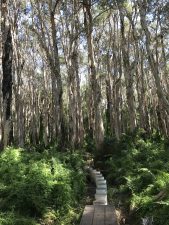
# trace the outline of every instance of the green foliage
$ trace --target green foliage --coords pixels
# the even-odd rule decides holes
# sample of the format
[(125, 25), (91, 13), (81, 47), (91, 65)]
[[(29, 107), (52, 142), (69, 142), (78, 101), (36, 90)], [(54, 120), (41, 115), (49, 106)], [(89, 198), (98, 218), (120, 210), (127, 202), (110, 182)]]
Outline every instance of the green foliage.
[(102, 167), (109, 172), (107, 177), (108, 181), (116, 187), (115, 191), (111, 192), (110, 196), (116, 198), (118, 194), (122, 196), (126, 195), (126, 204), (130, 203), (129, 204), (129, 208), (132, 209), (132, 217), (134, 213), (138, 218), (149, 216), (154, 216), (154, 225), (169, 225), (169, 217), (167, 211), (169, 211), (169, 153), (168, 148), (167, 141), (162, 138), (157, 134), (155, 134), (151, 137), (146, 137), (146, 133), (142, 130), (140, 130), (131, 135), (123, 135), (120, 141), (112, 141), (111, 147), (107, 156), (106, 157), (107, 152), (102, 152), (102, 159), (105, 158), (102, 164)]
[(20, 215), (15, 214), (17, 213), (11, 212), (8, 212), (4, 213), (0, 213), (0, 224), (3, 225), (40, 225), (40, 223), (37, 223), (34, 219), (27, 217), (23, 217)]
[(83, 148), (85, 151), (91, 153), (92, 152), (93, 153), (94, 152), (96, 148), (94, 139), (92, 137), (92, 133), (90, 130), (89, 133), (86, 135)]
[[(35, 218), (37, 222), (41, 219), (45, 221), (53, 221), (49, 224), (54, 224), (57, 220), (57, 224), (69, 224), (67, 223), (62, 223), (65, 219), (70, 222), (73, 217), (68, 216), (70, 212), (74, 212), (74, 208), (76, 208), (84, 193), (85, 189), (85, 177), (82, 170), (83, 162), (82, 156), (78, 152), (71, 154), (70, 153), (64, 154), (58, 154), (52, 155), (49, 150), (42, 153), (33, 152), (29, 153), (21, 149), (17, 149), (7, 148), (0, 156), (0, 207), (1, 215), (0, 213), (1, 224), (20, 224), (24, 225), (29, 224), (38, 224), (30, 217)], [(75, 214), (71, 213), (75, 216)]]

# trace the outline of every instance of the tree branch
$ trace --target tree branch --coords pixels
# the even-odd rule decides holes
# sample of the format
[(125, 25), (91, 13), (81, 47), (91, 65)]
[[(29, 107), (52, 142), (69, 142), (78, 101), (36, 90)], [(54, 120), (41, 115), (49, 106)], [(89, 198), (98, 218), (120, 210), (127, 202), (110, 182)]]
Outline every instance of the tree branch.
[(60, 0), (56, 0), (52, 13), (55, 13), (57, 5), (59, 4)]

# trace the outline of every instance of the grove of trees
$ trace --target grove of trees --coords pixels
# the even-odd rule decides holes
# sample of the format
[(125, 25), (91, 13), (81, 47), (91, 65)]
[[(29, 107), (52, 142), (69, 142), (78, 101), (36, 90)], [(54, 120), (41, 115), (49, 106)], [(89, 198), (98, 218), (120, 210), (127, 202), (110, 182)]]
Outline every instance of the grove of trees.
[(72, 148), (81, 146), (88, 135), (93, 139), (97, 149), (101, 147), (105, 136), (115, 136), (118, 140), (122, 133), (132, 132), (138, 128), (142, 128), (150, 134), (156, 131), (165, 136), (169, 137), (169, 84), (168, 73), (169, 69), (168, 62), (168, 32), (169, 24), (168, 19), (169, 15), (168, 11), (169, 7), (168, 1), (164, 0), (157, 1), (141, 0), (124, 0), (118, 1), (98, 0), (29, 0), (25, 1), (15, 0), (1, 0), (1, 39), (0, 108), (0, 119), (1, 123), (0, 136), (2, 149), (11, 143), (21, 147), (28, 143), (35, 145), (40, 143), (45, 146), (56, 141), (59, 146), (71, 146)]

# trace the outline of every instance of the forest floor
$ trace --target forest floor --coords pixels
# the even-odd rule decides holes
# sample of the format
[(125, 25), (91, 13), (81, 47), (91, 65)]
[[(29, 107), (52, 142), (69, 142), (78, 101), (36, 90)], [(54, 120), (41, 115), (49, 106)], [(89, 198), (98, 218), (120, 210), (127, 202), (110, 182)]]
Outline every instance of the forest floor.
[(118, 223), (120, 225), (136, 225), (134, 221), (131, 221), (130, 214), (128, 211), (126, 206), (125, 203), (126, 196), (125, 196), (121, 194), (122, 195), (117, 196), (116, 201), (115, 199), (116, 203), (113, 202), (115, 206), (116, 212)]

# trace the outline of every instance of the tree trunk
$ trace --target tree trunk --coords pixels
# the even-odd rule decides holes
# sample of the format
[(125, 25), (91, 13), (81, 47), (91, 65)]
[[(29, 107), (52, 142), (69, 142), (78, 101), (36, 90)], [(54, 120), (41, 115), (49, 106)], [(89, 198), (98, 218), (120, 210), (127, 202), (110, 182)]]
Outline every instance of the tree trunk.
[(54, 57), (52, 65), (50, 62), (51, 69), (52, 75), (51, 73), (52, 85), (52, 94), (54, 102), (54, 112), (53, 117), (57, 118), (56, 119), (55, 130), (56, 128), (56, 137), (58, 141), (59, 144), (61, 144), (62, 135), (63, 121), (63, 112), (62, 93), (62, 83), (60, 71), (60, 66), (58, 50), (58, 46), (56, 36), (57, 32), (56, 31), (55, 16), (54, 18), (55, 12), (55, 8), (53, 11), (51, 7), (52, 3), (52, 1), (49, 6), (50, 6), (50, 17), (52, 32), (52, 39), (54, 51), (53, 55)]
[(113, 84), (112, 76), (113, 76), (111, 73), (111, 68), (112, 70), (110, 63), (110, 57), (108, 52), (107, 57), (107, 70), (108, 74), (106, 80), (106, 88), (107, 104), (107, 134), (111, 136), (113, 136), (114, 132), (114, 126), (113, 109), (113, 92), (112, 88)]
[(7, 20), (7, 2), (6, 0), (2, 0), (1, 6), (2, 12), (2, 23), (1, 27), (2, 31), (2, 51), (3, 49), (2, 58), (2, 67), (3, 75), (2, 84), (3, 104), (3, 129), (2, 134), (3, 144), (2, 142), (3, 147), (5, 147), (10, 143), (11, 125), (11, 113), (12, 93), (12, 58), (13, 54), (12, 45), (12, 41), (11, 28)]
[(121, 6), (119, 7), (121, 26), (121, 44), (123, 61), (124, 73), (126, 85), (126, 91), (128, 110), (129, 127), (129, 131), (133, 132), (136, 126), (135, 106), (135, 105), (133, 84), (134, 82), (134, 74), (136, 61), (135, 61), (132, 63), (130, 63), (129, 58), (129, 53), (127, 47), (126, 39), (125, 35), (124, 18), (124, 17)]
[(92, 35), (93, 25), (91, 9), (91, 0), (85, 0), (83, 1), (84, 11), (84, 24), (86, 32), (87, 38), (88, 54), (88, 58), (90, 70), (89, 72), (90, 74), (90, 82), (92, 94), (94, 110), (94, 129), (93, 127), (95, 138), (96, 147), (98, 150), (101, 146), (103, 142), (104, 136), (104, 132), (103, 121), (101, 113), (101, 92), (99, 84), (97, 79), (97, 75), (95, 63), (94, 52), (93, 39)]

